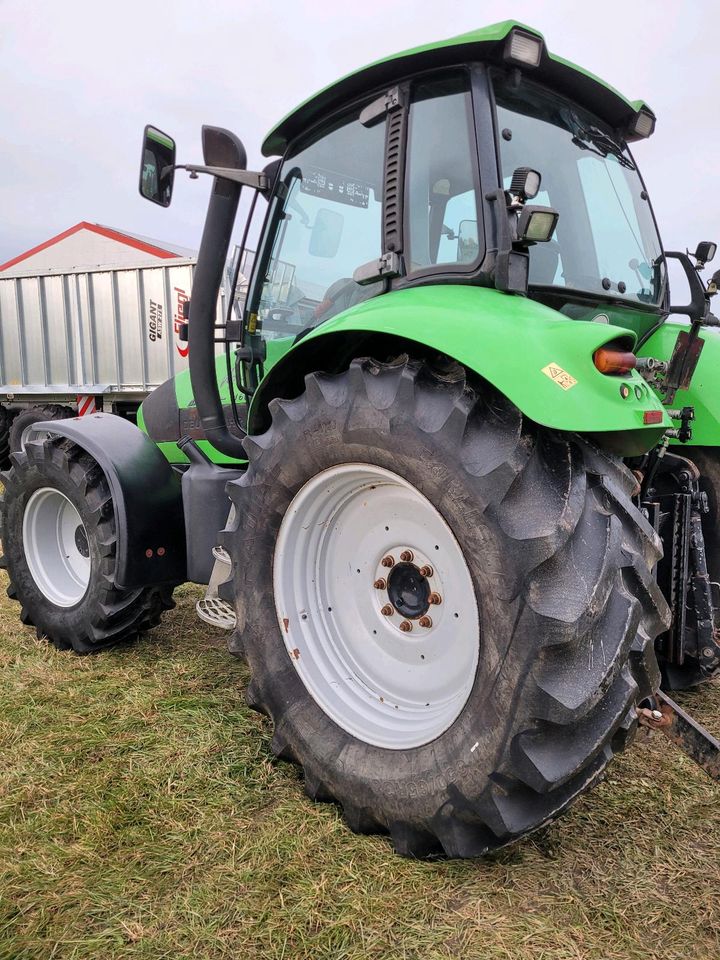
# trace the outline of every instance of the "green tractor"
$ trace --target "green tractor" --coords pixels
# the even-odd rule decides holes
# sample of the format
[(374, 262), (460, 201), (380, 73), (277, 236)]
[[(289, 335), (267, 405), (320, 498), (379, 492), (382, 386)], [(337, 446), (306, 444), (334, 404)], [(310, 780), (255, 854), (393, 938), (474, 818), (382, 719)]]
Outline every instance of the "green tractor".
[[(200, 615), (230, 630), (229, 649), (249, 663), (248, 704), (271, 718), (274, 755), (301, 765), (309, 797), (338, 802), (353, 831), (387, 833), (401, 855), (480, 856), (549, 822), (598, 780), (641, 723), (665, 732), (719, 778), (718, 744), (674, 704), (665, 691), (696, 684), (718, 672), (720, 589), (720, 340), (709, 304), (716, 287), (698, 276), (716, 249), (701, 243), (694, 254), (664, 251), (644, 184), (628, 145), (652, 135), (656, 117), (643, 101), (630, 102), (598, 78), (548, 51), (541, 34), (513, 21), (391, 56), (349, 75), (304, 102), (267, 134), (265, 170), (250, 173), (241, 141), (225, 129), (203, 127), (204, 164), (179, 167), (214, 179), (187, 317), (176, 324), (189, 346), (190, 374), (165, 383), (144, 402), (137, 423), (103, 414), (38, 426), (52, 435), (28, 443), (3, 478), (2, 543), (12, 596), (41, 637), (81, 654), (123, 641), (157, 624), (180, 582), (209, 584)], [(253, 267), (218, 323), (217, 302), (242, 189), (253, 192), (243, 241), (260, 232)], [(145, 132), (139, 190), (148, 199), (167, 207), (177, 166), (173, 138), (150, 126)], [(691, 303), (673, 305), (667, 283), (670, 258), (685, 271)]]

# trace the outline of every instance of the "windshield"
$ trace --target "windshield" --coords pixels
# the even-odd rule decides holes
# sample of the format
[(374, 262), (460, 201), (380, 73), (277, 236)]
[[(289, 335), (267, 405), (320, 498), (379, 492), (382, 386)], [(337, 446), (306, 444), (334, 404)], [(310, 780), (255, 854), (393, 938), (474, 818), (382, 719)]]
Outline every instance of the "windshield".
[(256, 317), (256, 329), (267, 339), (293, 335), (379, 292), (383, 287), (382, 282), (359, 285), (352, 280), (355, 269), (377, 259), (381, 256), (381, 222), (385, 124), (364, 127), (355, 115), (347, 117), (310, 144), (287, 155), (280, 172), (280, 186), (272, 203), (266, 235), (272, 238), (272, 247), (261, 252), (250, 298)]
[(554, 207), (560, 214), (553, 240), (530, 247), (530, 285), (559, 287), (658, 307), (664, 293), (665, 269), (660, 242), (642, 182), (627, 148), (604, 123), (576, 105), (523, 79), (517, 88), (505, 77), (494, 79), (503, 185), (507, 190), (515, 168), (530, 167), (542, 173), (541, 192), (530, 202)]

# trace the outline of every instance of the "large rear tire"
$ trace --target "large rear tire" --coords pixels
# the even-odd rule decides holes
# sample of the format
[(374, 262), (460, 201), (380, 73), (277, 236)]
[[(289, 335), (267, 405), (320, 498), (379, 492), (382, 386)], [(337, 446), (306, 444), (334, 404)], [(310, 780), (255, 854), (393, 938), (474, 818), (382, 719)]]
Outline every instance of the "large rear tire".
[(271, 428), (245, 442), (250, 466), (243, 478), (228, 485), (236, 516), (221, 538), (233, 559), (238, 628), (230, 649), (247, 657), (252, 675), (246, 699), (274, 722), (273, 753), (302, 765), (309, 797), (339, 802), (352, 830), (390, 833), (396, 851), (405, 855), (478, 856), (515, 840), (554, 818), (595, 781), (637, 728), (635, 706), (660, 684), (652, 640), (668, 624), (667, 606), (649, 571), (660, 553), (660, 540), (630, 500), (635, 481), (625, 466), (580, 439), (540, 429), (490, 387), (470, 384), (460, 366), (437, 368), (402, 358), (390, 364), (360, 359), (339, 376), (309, 375), (298, 399), (270, 403)]
[(102, 469), (91, 456), (67, 438), (26, 442), (24, 450), (12, 454), (13, 468), (1, 476), (5, 489), (0, 502), (0, 538), (4, 555), (0, 563), (7, 568), (10, 581), (8, 596), (21, 604), (21, 621), (36, 628), (38, 638), (47, 637), (56, 647), (86, 654), (127, 641), (157, 625), (164, 611), (173, 607), (172, 586), (151, 586), (129, 590), (120, 588), (115, 581), (117, 542), (116, 514), (110, 489)]

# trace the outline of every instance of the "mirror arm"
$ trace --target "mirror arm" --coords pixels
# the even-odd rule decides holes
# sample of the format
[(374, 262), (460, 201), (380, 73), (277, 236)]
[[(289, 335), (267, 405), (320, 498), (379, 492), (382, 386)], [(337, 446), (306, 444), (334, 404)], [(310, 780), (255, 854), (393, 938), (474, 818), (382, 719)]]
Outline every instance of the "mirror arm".
[(501, 291), (526, 295), (528, 290), (529, 258), (527, 250), (517, 249), (515, 245), (517, 241), (516, 214), (508, 204), (508, 193), (501, 188), (486, 193), (485, 198), (494, 204), (493, 209), (495, 214), (496, 240), (495, 261), (492, 270), (495, 288)]
[[(176, 165), (173, 169), (184, 169), (191, 173), (205, 173), (220, 179), (224, 179), (244, 185), (262, 192), (267, 192), (269, 185), (269, 180), (265, 173), (222, 167), (198, 165)], [(165, 175), (168, 168), (164, 168), (161, 174), (161, 179)]]
[(679, 261), (686, 276), (691, 294), (691, 303), (681, 306), (669, 306), (668, 314), (687, 314), (694, 322), (703, 322), (709, 311), (709, 300), (704, 286), (693, 263), (687, 253), (672, 251), (665, 251), (664, 255), (665, 259), (674, 259)]

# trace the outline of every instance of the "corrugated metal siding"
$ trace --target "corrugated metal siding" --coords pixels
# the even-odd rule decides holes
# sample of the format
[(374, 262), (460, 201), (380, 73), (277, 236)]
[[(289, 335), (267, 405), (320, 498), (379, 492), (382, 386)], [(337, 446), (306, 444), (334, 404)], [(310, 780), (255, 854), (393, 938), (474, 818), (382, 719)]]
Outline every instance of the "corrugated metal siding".
[[(0, 277), (0, 394), (52, 393), (147, 392), (187, 367), (187, 359), (181, 355), (187, 345), (179, 343), (174, 326), (180, 300), (190, 297), (194, 260), (173, 260), (166, 265), (128, 267), (15, 277)], [(225, 292), (218, 303), (218, 323), (220, 319)]]

